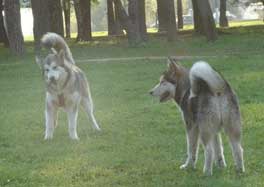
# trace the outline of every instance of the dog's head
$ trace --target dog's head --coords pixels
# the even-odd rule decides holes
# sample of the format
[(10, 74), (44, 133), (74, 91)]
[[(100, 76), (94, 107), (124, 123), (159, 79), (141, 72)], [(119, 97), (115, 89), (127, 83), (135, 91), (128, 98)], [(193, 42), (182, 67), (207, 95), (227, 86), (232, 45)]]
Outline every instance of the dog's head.
[(37, 63), (40, 67), (43, 73), (45, 81), (48, 85), (52, 84), (53, 85), (58, 85), (59, 82), (63, 80), (64, 80), (67, 75), (66, 66), (67, 66), (67, 62), (66, 62), (64, 57), (65, 55), (63, 50), (61, 50), (58, 54), (53, 48), (53, 53), (47, 55), (46, 58), (42, 59), (40, 57), (36, 56), (36, 61)]
[(165, 102), (171, 99), (175, 98), (176, 91), (178, 83), (183, 72), (183, 67), (174, 60), (175, 59), (168, 58), (168, 68), (162, 75), (159, 82), (154, 88), (150, 90), (150, 94), (155, 97), (159, 97), (160, 102)]

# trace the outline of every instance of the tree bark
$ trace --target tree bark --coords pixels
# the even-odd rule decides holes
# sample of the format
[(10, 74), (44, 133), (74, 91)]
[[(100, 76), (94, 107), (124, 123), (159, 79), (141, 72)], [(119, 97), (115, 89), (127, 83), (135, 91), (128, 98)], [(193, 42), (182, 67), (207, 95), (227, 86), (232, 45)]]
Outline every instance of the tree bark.
[(220, 27), (228, 27), (228, 20), (226, 14), (226, 0), (220, 0), (220, 17), (219, 21)]
[(108, 28), (108, 34), (109, 36), (114, 35), (115, 35), (115, 22), (114, 7), (113, 0), (107, 0), (107, 12)]
[(121, 24), (120, 19), (118, 12), (118, 9), (115, 5), (114, 3), (114, 7), (115, 19), (115, 34), (118, 35), (124, 35), (123, 29)]
[(141, 0), (129, 0), (128, 8), (129, 16), (127, 14), (120, 0), (114, 0), (115, 5), (117, 8), (117, 14), (120, 19), (121, 24), (126, 31), (128, 39), (130, 45), (135, 46), (146, 40), (146, 31), (145, 14), (143, 9), (142, 6), (139, 1), (143, 1)]
[(181, 29), (183, 28), (183, 15), (182, 4), (182, 0), (177, 0), (177, 10), (178, 24), (178, 28)]
[(9, 47), (9, 42), (7, 36), (6, 30), (4, 24), (4, 18), (2, 12), (4, 9), (3, 4), (3, 0), (0, 0), (0, 42), (3, 42), (5, 46), (5, 47)]
[(24, 44), (24, 40), (22, 32), (21, 24), (20, 7), (19, 0), (5, 0), (4, 3), (4, 8), (6, 24), (7, 34), (10, 46), (10, 49), (12, 53), (19, 56), (23, 55), (25, 51)]
[(43, 34), (44, 34), (49, 31), (50, 31), (50, 23), (49, 19), (50, 19), (49, 13), (48, 2), (47, 0), (32, 0), (31, 2), (33, 17), (34, 18), (33, 25), (33, 29), (35, 45), (35, 49), (37, 52), (39, 51), (41, 47), (40, 44), (40, 40)]
[(77, 41), (90, 41), (92, 40), (91, 27), (91, 0), (74, 0), (74, 5), (76, 14), (77, 22), (78, 33), (77, 36)]
[(158, 32), (163, 32), (168, 30), (167, 26), (168, 18), (169, 20), (167, 12), (168, 10), (166, 4), (167, 4), (167, 0), (157, 0), (157, 5), (158, 21)]
[(63, 4), (64, 20), (65, 30), (66, 38), (70, 38), (71, 36), (71, 27), (70, 23), (71, 7), (70, 0), (63, 0)]
[(212, 12), (210, 6), (209, 1), (207, 0), (197, 0), (198, 4), (198, 7), (200, 14), (202, 22), (203, 30), (205, 34), (208, 41), (213, 41), (217, 39), (217, 35), (216, 28)]
[(174, 1), (175, 0), (167, 0), (167, 10), (169, 19), (168, 20), (168, 27), (167, 25), (168, 30), (167, 34), (167, 38), (169, 42), (175, 41), (175, 40), (177, 36), (177, 30), (175, 14)]
[(192, 0), (193, 4), (194, 20), (195, 31), (198, 33), (205, 35), (208, 41), (213, 41), (217, 39), (217, 35), (216, 28), (212, 13), (209, 2), (208, 0)]
[(143, 41), (147, 41), (148, 37), (147, 36), (146, 19), (145, 8), (145, 0), (138, 0), (139, 5), (138, 3), (139, 9), (138, 7), (139, 21), (138, 19), (139, 23), (139, 30), (141, 37), (141, 38)]
[(62, 11), (61, 0), (48, 0), (49, 12), (50, 19), (49, 17), (50, 25), (50, 31), (53, 32), (54, 32), (62, 36), (64, 36), (63, 20)]
[(197, 34), (203, 34), (203, 30), (202, 23), (199, 12), (197, 2), (196, 0), (192, 0), (193, 12), (193, 13), (194, 29)]

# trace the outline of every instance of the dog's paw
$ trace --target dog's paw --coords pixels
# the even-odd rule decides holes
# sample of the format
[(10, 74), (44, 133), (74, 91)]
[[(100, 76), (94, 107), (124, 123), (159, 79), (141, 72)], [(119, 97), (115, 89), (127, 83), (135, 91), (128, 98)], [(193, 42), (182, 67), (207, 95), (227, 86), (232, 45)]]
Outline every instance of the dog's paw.
[(244, 166), (240, 166), (242, 167), (236, 167), (236, 172), (240, 174), (244, 173), (245, 171), (245, 170)]
[(80, 138), (76, 135), (77, 136), (70, 136), (71, 139), (74, 140), (78, 141), (79, 139)]
[(212, 176), (213, 172), (212, 174), (212, 169), (207, 168), (206, 167), (203, 171), (204, 176)]
[(188, 169), (188, 168), (192, 169), (196, 169), (195, 168), (194, 164), (188, 163), (186, 163), (180, 166), (181, 171), (182, 170)]
[(216, 161), (216, 166), (221, 169), (225, 168), (226, 167), (226, 163), (224, 159), (220, 159)]
[(53, 138), (53, 134), (51, 133), (45, 133), (44, 140), (51, 140)]
[(44, 140), (51, 140), (53, 137), (53, 135), (47, 134), (46, 134), (44, 138)]
[(180, 166), (180, 169), (183, 170), (188, 168), (188, 164), (184, 164)]

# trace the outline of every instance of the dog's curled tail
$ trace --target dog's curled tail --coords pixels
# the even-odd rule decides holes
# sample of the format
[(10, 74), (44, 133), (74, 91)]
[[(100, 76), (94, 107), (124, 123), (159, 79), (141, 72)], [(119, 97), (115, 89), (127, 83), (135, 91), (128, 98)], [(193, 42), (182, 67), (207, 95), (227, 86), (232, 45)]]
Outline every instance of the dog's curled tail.
[(209, 91), (215, 95), (219, 95), (219, 94), (223, 93), (227, 85), (226, 82), (221, 75), (212, 68), (208, 63), (201, 61), (194, 63), (190, 71), (189, 77), (190, 75), (191, 90), (190, 97), (194, 97), (200, 93), (202, 91)]
[(55, 33), (47, 32), (41, 39), (41, 44), (47, 48), (54, 50), (55, 49), (58, 53), (61, 50), (63, 50), (65, 54), (65, 58), (69, 61), (74, 64), (75, 63), (73, 59), (72, 54), (67, 44), (63, 38), (59, 35)]

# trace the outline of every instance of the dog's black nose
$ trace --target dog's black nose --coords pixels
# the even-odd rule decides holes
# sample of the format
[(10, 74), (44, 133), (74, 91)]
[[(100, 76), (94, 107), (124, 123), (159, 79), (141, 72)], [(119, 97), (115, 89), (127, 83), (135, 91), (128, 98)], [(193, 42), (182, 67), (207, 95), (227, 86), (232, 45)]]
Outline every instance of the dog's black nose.
[(153, 91), (150, 91), (149, 94), (152, 95), (153, 95)]
[(52, 83), (56, 83), (56, 81), (55, 77), (50, 77), (51, 84)]

